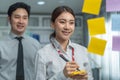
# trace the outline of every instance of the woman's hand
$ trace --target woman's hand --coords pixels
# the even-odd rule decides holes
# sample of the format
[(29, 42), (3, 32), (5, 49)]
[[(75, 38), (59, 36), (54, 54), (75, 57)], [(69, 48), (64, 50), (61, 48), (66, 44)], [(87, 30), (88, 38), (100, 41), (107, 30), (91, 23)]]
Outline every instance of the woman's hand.
[(70, 76), (73, 72), (77, 70), (78, 67), (79, 69), (79, 67), (76, 62), (72, 61), (73, 62), (67, 62), (63, 71), (64, 75), (68, 78), (69, 77), (73, 79), (80, 80), (87, 80), (88, 78), (88, 77), (87, 73), (83, 74), (79, 74), (72, 76)]
[(63, 71), (63, 72), (66, 77), (70, 77), (70, 74), (75, 71), (76, 71), (77, 67), (78, 68), (80, 67), (73, 61), (71, 62), (67, 62)]

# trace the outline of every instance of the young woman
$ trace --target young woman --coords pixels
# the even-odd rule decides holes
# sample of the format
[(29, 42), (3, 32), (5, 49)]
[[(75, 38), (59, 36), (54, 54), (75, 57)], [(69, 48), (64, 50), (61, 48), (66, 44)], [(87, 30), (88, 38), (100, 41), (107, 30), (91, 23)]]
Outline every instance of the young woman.
[[(60, 6), (56, 8), (55, 9), (52, 14), (51, 19), (51, 27), (55, 30), (54, 33), (51, 34), (50, 39), (51, 43), (47, 45), (38, 51), (38, 53), (36, 57), (35, 65), (36, 75), (36, 80), (93, 80), (91, 71), (87, 54), (86, 48), (78, 44), (74, 43), (70, 41), (70, 38), (74, 31), (75, 27), (75, 17), (74, 13), (72, 9), (66, 6)], [(79, 69), (80, 70), (86, 70), (87, 73), (83, 74), (79, 74), (74, 76), (70, 76), (70, 74)]]

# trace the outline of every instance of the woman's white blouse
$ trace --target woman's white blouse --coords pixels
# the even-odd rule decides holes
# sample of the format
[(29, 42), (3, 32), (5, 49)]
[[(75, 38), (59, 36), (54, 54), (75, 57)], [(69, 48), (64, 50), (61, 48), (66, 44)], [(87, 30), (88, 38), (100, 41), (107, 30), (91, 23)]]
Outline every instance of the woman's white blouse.
[[(67, 45), (67, 50), (66, 52), (62, 50), (62, 49), (58, 42), (54, 39), (52, 39), (52, 43), (47, 45), (38, 51), (37, 56), (36, 54), (35, 65), (35, 70), (36, 74), (35, 78), (37, 78), (34, 80), (73, 80), (69, 78), (66, 78), (63, 73), (63, 69), (64, 69), (66, 63), (59, 55), (57, 51), (58, 50), (60, 50), (64, 56), (65, 57), (70, 61), (72, 60), (72, 51), (71, 47), (74, 48), (74, 55), (75, 61), (80, 67), (80, 69), (84, 69), (87, 70), (88, 74), (88, 80), (93, 80), (93, 79), (90, 66), (89, 60), (87, 54), (88, 54), (86, 48), (80, 45), (74, 43), (73, 44), (70, 40), (68, 46)], [(54, 45), (55, 47), (52, 46)]]

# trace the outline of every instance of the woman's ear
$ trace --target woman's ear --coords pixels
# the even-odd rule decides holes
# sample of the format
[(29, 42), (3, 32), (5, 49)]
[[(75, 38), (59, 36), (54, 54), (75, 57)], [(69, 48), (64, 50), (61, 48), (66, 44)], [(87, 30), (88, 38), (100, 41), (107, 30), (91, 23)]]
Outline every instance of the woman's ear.
[(51, 25), (50, 25), (53, 30), (55, 27), (53, 22), (51, 22)]

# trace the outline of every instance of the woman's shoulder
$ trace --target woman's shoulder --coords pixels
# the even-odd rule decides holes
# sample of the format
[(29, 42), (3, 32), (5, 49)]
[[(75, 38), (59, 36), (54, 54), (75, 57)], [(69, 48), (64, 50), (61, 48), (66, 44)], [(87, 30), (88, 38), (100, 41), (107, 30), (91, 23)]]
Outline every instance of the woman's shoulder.
[[(45, 59), (49, 57), (51, 57), (50, 54), (53, 53), (53, 49), (51, 45), (52, 44), (46, 44), (45, 46), (39, 49), (37, 53), (40, 58), (41, 56), (41, 59), (44, 59), (45, 57)], [(45, 61), (46, 61), (47, 60), (45, 60)]]
[(72, 43), (72, 46), (76, 48), (79, 48), (86, 49), (86, 47), (80, 44), (76, 43)]
[(47, 52), (51, 50), (52, 47), (50, 43), (48, 44), (47, 44), (40, 49), (39, 48), (39, 52), (44, 52), (42, 51), (46, 52), (47, 50)]
[(73, 47), (75, 51), (79, 53), (83, 56), (86, 56), (88, 53), (87, 48), (82, 45), (74, 43), (72, 44), (73, 46), (71, 47)]

